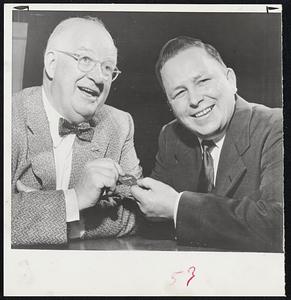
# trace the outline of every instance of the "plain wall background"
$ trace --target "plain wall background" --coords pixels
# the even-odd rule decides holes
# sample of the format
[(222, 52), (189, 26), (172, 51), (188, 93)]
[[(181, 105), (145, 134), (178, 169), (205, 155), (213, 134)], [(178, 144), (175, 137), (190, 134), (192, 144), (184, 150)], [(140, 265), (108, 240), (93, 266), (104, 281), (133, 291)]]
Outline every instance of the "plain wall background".
[(238, 94), (251, 102), (261, 103), (273, 107), (282, 107), (281, 48), (281, 14), (249, 13), (190, 13), (114, 12), (89, 12), (26, 11), (13, 13), (13, 21), (28, 22), (28, 27), (23, 82), (23, 88), (42, 84), (43, 54), (49, 35), (57, 24), (65, 18), (73, 16), (83, 16), (87, 15), (99, 17), (104, 23), (114, 39), (119, 52), (118, 59), (118, 67), (123, 72), (113, 84), (106, 103), (127, 111), (133, 116), (135, 124), (135, 145), (144, 170), (144, 175), (149, 175), (154, 163), (154, 159), (157, 149), (158, 134), (162, 126), (173, 118), (166, 103), (166, 98), (158, 84), (154, 70), (155, 63), (161, 48), (168, 40), (179, 35), (187, 35), (198, 38), (205, 42), (212, 44), (220, 53), (227, 66), (233, 68), (237, 76), (238, 88)]
[(22, 89), (23, 80), (24, 66), (26, 52), (27, 30), (27, 23), (17, 22), (13, 22), (12, 31), (12, 58), (13, 56), (12, 71), (13, 75), (12, 82), (12, 91), (13, 93)]

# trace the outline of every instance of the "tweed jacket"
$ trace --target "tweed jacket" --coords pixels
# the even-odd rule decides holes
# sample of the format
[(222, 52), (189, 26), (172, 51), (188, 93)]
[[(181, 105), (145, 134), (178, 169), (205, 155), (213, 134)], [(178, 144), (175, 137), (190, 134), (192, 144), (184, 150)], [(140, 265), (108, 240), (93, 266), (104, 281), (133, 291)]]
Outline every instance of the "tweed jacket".
[[(22, 90), (13, 97), (12, 104), (12, 197), (11, 213), (12, 225), (11, 235), (12, 245), (53, 244), (62, 244), (68, 242), (68, 229), (66, 219), (64, 191), (56, 189), (56, 175), (52, 141), (49, 129), (49, 125), (42, 101), (41, 87), (33, 87)], [(119, 163), (125, 172), (140, 178), (142, 171), (134, 147), (133, 139), (134, 129), (131, 115), (104, 104), (94, 117), (94, 121), (97, 123), (93, 138), (91, 142), (82, 141), (76, 138), (73, 145), (72, 166), (69, 188), (73, 188), (77, 182), (86, 162), (96, 159), (105, 157), (110, 158)], [(113, 207), (97, 206), (83, 211), (86, 231), (83, 238), (100, 237), (118, 237), (135, 232), (137, 215), (135, 202), (123, 200)], [(34, 187), (38, 191), (28, 192), (17, 192), (16, 185), (17, 179), (27, 186)]]
[(198, 178), (202, 164), (202, 156), (198, 138), (176, 121), (172, 121), (162, 129), (159, 140), (159, 151), (156, 158), (156, 164), (151, 176), (171, 186), (182, 193), (179, 203), (176, 222), (176, 235), (179, 243), (187, 243), (198, 246), (243, 251), (267, 251), (278, 252), (282, 251), (283, 219), (282, 136), (282, 109), (272, 109), (262, 105), (249, 103), (237, 96), (235, 111), (227, 131), (221, 152), (218, 167), (215, 188), (211, 193), (197, 193)]

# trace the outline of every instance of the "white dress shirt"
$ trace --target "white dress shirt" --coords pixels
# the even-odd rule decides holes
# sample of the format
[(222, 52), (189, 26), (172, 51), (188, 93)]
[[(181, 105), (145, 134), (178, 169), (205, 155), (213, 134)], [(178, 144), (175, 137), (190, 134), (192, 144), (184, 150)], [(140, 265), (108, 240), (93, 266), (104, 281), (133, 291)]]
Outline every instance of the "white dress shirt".
[(62, 190), (64, 191), (66, 206), (66, 222), (70, 223), (70, 233), (69, 238), (77, 238), (81, 237), (84, 232), (84, 222), (80, 216), (77, 198), (76, 194), (74, 189), (68, 189), (70, 180), (72, 161), (72, 157), (73, 145), (76, 135), (74, 134), (70, 134), (60, 138), (58, 126), (59, 120), (62, 116), (55, 110), (46, 97), (44, 89), (42, 87), (42, 97), (45, 111), (48, 118), (50, 131), (53, 143), (53, 149), (55, 161), (56, 177), (56, 190)]
[[(225, 134), (221, 139), (216, 142), (214, 142), (215, 146), (212, 149), (210, 153), (213, 160), (214, 176), (214, 186), (216, 182), (216, 177), (218, 166), (221, 150), (224, 142), (225, 136)], [(175, 205), (174, 210), (174, 222), (176, 228), (176, 224), (177, 212), (180, 199), (183, 192), (181, 192), (180, 194), (179, 192), (178, 198)], [(203, 151), (201, 143), (203, 141), (199, 138), (198, 137), (200, 145), (202, 154), (202, 158), (203, 156)]]

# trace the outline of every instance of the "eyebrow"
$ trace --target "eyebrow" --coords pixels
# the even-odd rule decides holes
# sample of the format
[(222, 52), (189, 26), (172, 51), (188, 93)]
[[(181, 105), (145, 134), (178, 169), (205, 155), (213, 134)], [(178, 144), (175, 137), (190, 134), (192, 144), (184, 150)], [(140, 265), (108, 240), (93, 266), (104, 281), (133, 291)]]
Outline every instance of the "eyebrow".
[[(83, 46), (79, 48), (75, 51), (85, 51), (90, 52), (90, 56), (91, 54), (94, 58), (95, 53), (94, 55), (94, 52), (90, 49), (87, 48)], [(105, 60), (112, 61), (114, 63), (116, 62), (114, 61), (116, 60), (112, 59), (112, 57), (105, 57)]]
[(92, 50), (87, 48), (83, 46), (79, 48), (75, 51), (87, 51), (92, 53), (93, 55), (93, 51)]
[[(199, 80), (201, 78), (205, 76), (205, 74), (201, 75), (198, 75), (192, 78), (191, 77), (191, 81), (195, 82)], [(185, 85), (181, 84), (179, 85), (172, 90), (174, 91), (180, 88), (183, 88), (184, 86)]]
[(200, 74), (196, 76), (192, 79), (192, 80), (196, 82), (197, 81), (200, 79), (202, 79), (200, 78), (205, 76), (205, 74)]

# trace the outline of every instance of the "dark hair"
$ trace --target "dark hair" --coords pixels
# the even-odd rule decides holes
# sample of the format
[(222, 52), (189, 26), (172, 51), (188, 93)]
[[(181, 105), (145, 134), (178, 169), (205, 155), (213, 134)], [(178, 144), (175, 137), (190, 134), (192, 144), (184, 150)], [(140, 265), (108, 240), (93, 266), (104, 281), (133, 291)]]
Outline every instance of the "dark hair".
[(203, 43), (201, 40), (186, 36), (180, 36), (170, 40), (163, 46), (161, 50), (155, 67), (156, 75), (161, 86), (163, 87), (160, 71), (164, 65), (168, 60), (176, 55), (180, 52), (189, 48), (194, 47), (198, 47), (203, 49), (212, 57), (217, 61), (224, 67), (227, 68), (223, 61), (218, 51), (214, 47), (209, 44)]

